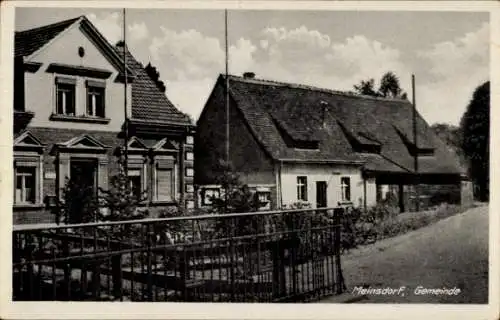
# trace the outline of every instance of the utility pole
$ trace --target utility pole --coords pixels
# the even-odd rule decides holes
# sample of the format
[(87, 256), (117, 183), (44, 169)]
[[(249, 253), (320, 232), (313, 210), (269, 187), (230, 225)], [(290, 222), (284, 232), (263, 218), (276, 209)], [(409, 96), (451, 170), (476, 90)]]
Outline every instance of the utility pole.
[(228, 53), (228, 13), (226, 8), (225, 10), (225, 99), (226, 121), (226, 139), (225, 152), (227, 164), (229, 164), (229, 141), (230, 135), (229, 137), (230, 132), (229, 127), (229, 80), (228, 62), (229, 60)]
[(415, 195), (416, 199), (415, 206), (415, 210), (418, 212), (420, 209), (420, 200), (419, 185), (420, 181), (419, 176), (418, 157), (419, 149), (418, 151), (417, 128), (417, 112), (416, 108), (415, 77), (412, 73), (412, 93), (413, 115), (413, 127), (414, 149), (415, 147), (414, 154), (414, 164), (415, 182), (414, 180), (415, 186)]
[(127, 84), (128, 86), (127, 63), (127, 58), (126, 35), (126, 10), (127, 9), (123, 8), (123, 60), (124, 64), (123, 68), (124, 76), (124, 172), (126, 177), (128, 177), (128, 141), (129, 137), (128, 118), (128, 111), (127, 109), (128, 105)]

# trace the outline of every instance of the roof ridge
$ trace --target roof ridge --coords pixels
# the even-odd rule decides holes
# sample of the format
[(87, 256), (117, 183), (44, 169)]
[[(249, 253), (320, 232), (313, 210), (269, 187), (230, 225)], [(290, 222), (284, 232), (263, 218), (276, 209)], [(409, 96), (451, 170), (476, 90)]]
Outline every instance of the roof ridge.
[[(368, 99), (381, 101), (402, 102), (408, 102), (410, 101), (400, 98), (395, 98), (377, 97), (366, 95), (358, 94), (353, 92), (337, 90), (302, 84), (273, 80), (253, 78), (245, 78), (241, 76), (229, 75), (230, 80), (232, 78), (237, 81), (251, 83), (267, 85), (276, 85), (283, 86), (296, 89), (309, 90), (345, 96), (363, 99)], [(221, 74), (222, 78), (226, 75)]]
[(20, 34), (36, 31), (40, 31), (46, 29), (48, 29), (68, 24), (68, 26), (85, 16), (82, 15), (80, 16), (56, 22), (51, 24), (44, 25), (37, 27), (29, 29), (14, 32), (17, 33), (15, 34), (22, 35)]

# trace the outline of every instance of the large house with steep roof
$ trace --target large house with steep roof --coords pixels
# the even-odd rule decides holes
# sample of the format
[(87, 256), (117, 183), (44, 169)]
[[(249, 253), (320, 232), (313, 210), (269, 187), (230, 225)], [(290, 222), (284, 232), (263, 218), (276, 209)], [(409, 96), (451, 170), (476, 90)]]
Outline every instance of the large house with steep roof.
[[(401, 210), (406, 210), (409, 202), (410, 191), (417, 180), (420, 185), (444, 185), (454, 190), (459, 200), (463, 176), (457, 159), (436, 136), (422, 117), (417, 115), (417, 146), (413, 142), (412, 118), (413, 106), (408, 100), (369, 97), (308, 86), (257, 79), (253, 73), (246, 73), (243, 77), (229, 76), (227, 83), (229, 90), (229, 162), (242, 181), (258, 193), (260, 198), (269, 201), (269, 208), (281, 208), (305, 201), (313, 207), (332, 207), (346, 204), (363, 207), (369, 207), (384, 199), (387, 191), (394, 190)], [(225, 76), (220, 75), (197, 123), (197, 131), (195, 137), (195, 185), (200, 195), (199, 206), (209, 205), (211, 196), (218, 193), (217, 176), (222, 174), (219, 164), (221, 159), (225, 160), (226, 135)], [(414, 167), (414, 157), (418, 155), (418, 175)]]
[[(13, 202), (14, 224), (54, 222), (55, 216), (51, 207), (61, 195), (66, 179), (77, 179), (95, 190), (108, 187), (109, 177), (118, 171), (116, 152), (124, 143), (125, 104), (128, 121), (128, 174), (136, 190), (145, 192), (148, 196), (144, 204), (152, 211), (176, 204), (189, 208), (194, 207), (193, 190), (193, 138), (194, 126), (187, 116), (176, 108), (148, 75), (142, 64), (138, 62), (123, 44), (111, 45), (86, 17), (82, 16), (57, 23), (15, 33), (14, 74), (14, 196)], [(124, 69), (124, 51), (127, 65)]]

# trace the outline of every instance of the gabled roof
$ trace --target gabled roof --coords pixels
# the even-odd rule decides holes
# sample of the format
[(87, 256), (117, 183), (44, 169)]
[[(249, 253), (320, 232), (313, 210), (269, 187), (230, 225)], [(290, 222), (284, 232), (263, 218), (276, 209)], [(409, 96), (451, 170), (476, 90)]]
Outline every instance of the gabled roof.
[[(413, 105), (407, 100), (375, 98), (308, 86), (233, 76), (229, 76), (230, 95), (246, 121), (251, 132), (259, 143), (274, 160), (306, 162), (308, 161), (365, 163), (365, 168), (376, 171), (399, 172), (413, 172), (414, 159), (396, 128), (407, 137), (413, 137), (412, 128), (412, 119)], [(447, 150), (443, 142), (436, 137), (422, 117), (417, 115), (418, 135), (418, 146), (433, 147), (434, 157), (419, 157), (419, 171), (423, 173), (460, 173), (456, 157)], [(285, 142), (283, 130), (292, 138), (318, 142), (318, 153), (292, 147)], [(354, 149), (353, 140), (361, 145), (371, 147), (376, 152), (368, 153)], [(215, 90), (222, 90), (224, 85), (224, 76), (220, 75)]]
[(36, 28), (23, 31), (15, 32), (15, 56), (28, 56), (44, 46), (46, 44), (70, 26), (81, 18), (81, 17), (74, 18), (43, 26)]
[[(148, 121), (153, 121), (159, 124), (191, 125), (191, 121), (187, 115), (179, 111), (167, 97), (164, 93), (159, 90), (155, 83), (146, 72), (142, 64), (138, 62), (127, 49), (127, 73), (128, 77), (135, 77), (132, 86), (132, 120)], [(97, 43), (99, 43), (112, 59), (119, 70), (123, 71), (123, 45), (119, 46), (112, 46), (85, 16), (82, 16), (29, 30), (21, 31), (15, 33), (15, 57), (28, 57), (47, 45), (52, 40), (70, 28), (74, 23), (82, 23), (83, 29), (93, 37)]]
[[(162, 91), (160, 91), (154, 81), (149, 77), (142, 64), (135, 59), (127, 48), (127, 65), (135, 72), (136, 77), (132, 86), (132, 118), (137, 119), (158, 122), (166, 122), (189, 125), (190, 121), (188, 116), (178, 110)], [(123, 45), (117, 45), (116, 50), (123, 60)]]
[[(54, 39), (59, 36), (75, 24), (79, 24), (86, 33), (93, 38), (94, 42), (100, 47), (110, 60), (117, 70), (119, 70), (121, 75), (123, 72), (123, 63), (114, 48), (85, 16), (80, 16), (75, 18), (66, 20), (52, 24), (32, 29), (21, 31), (15, 33), (15, 57), (23, 57), (27, 59), (46, 46)], [(127, 67), (128, 76), (132, 78), (135, 77), (134, 71)]]

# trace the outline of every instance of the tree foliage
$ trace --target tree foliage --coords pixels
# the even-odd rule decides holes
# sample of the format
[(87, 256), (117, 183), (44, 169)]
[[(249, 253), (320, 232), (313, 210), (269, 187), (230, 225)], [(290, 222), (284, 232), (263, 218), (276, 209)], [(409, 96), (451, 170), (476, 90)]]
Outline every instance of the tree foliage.
[(166, 90), (166, 86), (164, 82), (160, 80), (160, 74), (156, 67), (152, 66), (149, 62), (145, 68), (145, 69), (146, 72), (149, 76), (155, 83), (159, 90), (164, 93)]
[(369, 96), (390, 98), (407, 99), (407, 95), (401, 88), (400, 84), (399, 79), (394, 72), (390, 71), (384, 74), (380, 80), (380, 84), (378, 89), (375, 88), (375, 80), (372, 78), (367, 80), (363, 80), (358, 84), (353, 86), (356, 93)]
[(375, 88), (375, 80), (372, 78), (368, 80), (362, 80), (359, 85), (354, 85), (354, 88), (357, 93), (364, 95), (374, 96), (378, 96), (378, 92)]
[[(136, 194), (130, 181), (126, 173), (126, 161), (123, 152), (120, 152), (118, 159), (118, 173), (110, 178), (109, 188), (106, 190), (100, 188), (97, 194), (92, 186), (88, 186), (79, 182), (78, 179), (67, 179), (63, 192), (63, 196), (58, 205), (59, 211), (59, 215), (58, 222), (71, 223), (80, 223), (104, 221), (121, 221), (144, 218), (148, 212), (141, 212), (137, 210), (138, 205), (146, 198), (144, 193), (140, 195)], [(125, 232), (125, 228), (119, 232)]]
[(461, 120), (460, 126), (463, 134), (461, 141), (461, 146), (466, 157), (469, 163), (469, 173), (476, 187), (475, 195), (479, 200), (484, 201), (488, 200), (489, 196), (489, 138), (490, 116), (490, 83), (487, 81), (475, 89), (471, 100)]
[(468, 166), (464, 153), (462, 149), (462, 132), (460, 127), (453, 125), (445, 123), (436, 123), (432, 125), (431, 124), (431, 128), (438, 138), (439, 138), (445, 143), (449, 150), (453, 152), (457, 155), (459, 160), (462, 167), (467, 168)]

